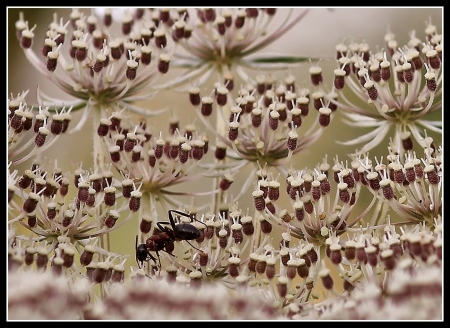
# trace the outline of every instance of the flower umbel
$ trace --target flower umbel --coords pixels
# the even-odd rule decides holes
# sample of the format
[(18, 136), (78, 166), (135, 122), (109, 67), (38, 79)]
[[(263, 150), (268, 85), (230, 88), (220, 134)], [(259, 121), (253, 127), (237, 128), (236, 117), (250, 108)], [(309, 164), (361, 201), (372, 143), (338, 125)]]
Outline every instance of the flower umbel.
[[(340, 107), (348, 118), (347, 122), (350, 126), (374, 129), (370, 132), (355, 139), (342, 143), (346, 145), (365, 144), (359, 151), (363, 153), (369, 151), (378, 145), (389, 135), (389, 131), (393, 129), (392, 137), (395, 146), (401, 154), (405, 151), (413, 149), (413, 140), (419, 143), (424, 139), (423, 129), (442, 134), (442, 121), (426, 119), (436, 112), (442, 110), (442, 47), (442, 35), (438, 33), (435, 26), (429, 22), (425, 31), (425, 39), (418, 39), (415, 32), (411, 32), (411, 38), (407, 45), (399, 46), (392, 31), (385, 35), (386, 50), (374, 53), (370, 51), (369, 45), (365, 43), (360, 44), (354, 43), (348, 46), (341, 44), (336, 47), (339, 67), (335, 70), (334, 89), (340, 99), (329, 99)], [(358, 100), (352, 100), (349, 95), (355, 95)], [(346, 90), (350, 90), (351, 94), (347, 95)]]

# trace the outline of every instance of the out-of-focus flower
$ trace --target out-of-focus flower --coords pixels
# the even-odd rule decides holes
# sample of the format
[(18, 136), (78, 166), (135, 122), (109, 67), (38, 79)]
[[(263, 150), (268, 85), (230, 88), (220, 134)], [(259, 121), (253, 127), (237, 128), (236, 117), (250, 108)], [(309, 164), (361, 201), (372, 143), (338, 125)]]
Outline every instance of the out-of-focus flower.
[(90, 320), (270, 320), (276, 318), (277, 314), (269, 304), (265, 303), (259, 293), (251, 289), (244, 289), (234, 292), (221, 285), (211, 284), (197, 285), (187, 278), (180, 276), (173, 282), (169, 282), (159, 279), (149, 279), (143, 275), (138, 273), (127, 285), (115, 284), (110, 287), (107, 296), (97, 303), (86, 308), (84, 312), (84, 318)]
[(412, 149), (413, 140), (421, 144), (425, 136), (421, 131), (425, 130), (442, 133), (442, 121), (426, 119), (433, 113), (442, 110), (442, 59), (443, 41), (435, 26), (429, 22), (425, 31), (425, 39), (419, 39), (414, 30), (411, 34), (411, 38), (407, 45), (399, 46), (392, 31), (385, 35), (386, 50), (372, 53), (368, 44), (364, 43), (359, 44), (355, 43), (348, 45), (340, 44), (336, 47), (339, 67), (334, 71), (334, 91), (338, 94), (338, 99), (329, 99), (340, 107), (347, 118), (347, 122), (350, 126), (360, 128), (373, 128), (373, 130), (361, 136), (342, 143), (346, 145), (364, 144), (359, 153), (367, 152), (380, 144), (385, 138), (392, 138), (395, 146), (400, 153)]
[(84, 309), (88, 305), (89, 299), (90, 285), (87, 280), (79, 279), (72, 280), (64, 276), (57, 276), (50, 272), (38, 272), (30, 270), (24, 271), (19, 270), (8, 274), (8, 310), (7, 315), (9, 320), (18, 320), (22, 321), (33, 320), (79, 320)]

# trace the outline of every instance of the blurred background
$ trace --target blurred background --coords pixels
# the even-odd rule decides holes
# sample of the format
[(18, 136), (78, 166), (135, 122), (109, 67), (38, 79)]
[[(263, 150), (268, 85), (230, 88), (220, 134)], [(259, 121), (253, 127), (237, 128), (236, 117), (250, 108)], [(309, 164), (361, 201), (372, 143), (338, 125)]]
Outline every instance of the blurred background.
[[(400, 46), (409, 42), (411, 31), (415, 30), (419, 38), (423, 37), (427, 22), (431, 21), (436, 26), (438, 31), (442, 33), (443, 7), (396, 8), (392, 7), (346, 7), (332, 8), (318, 7), (311, 10), (297, 26), (263, 51), (269, 53), (282, 53), (291, 55), (330, 58), (319, 63), (323, 70), (325, 83), (332, 83), (333, 71), (337, 66), (335, 60), (335, 45), (344, 42), (367, 42), (374, 51), (384, 48), (384, 36), (388, 30), (394, 33)], [(8, 95), (16, 95), (24, 90), (30, 90), (27, 98), (32, 104), (35, 100), (37, 86), (50, 95), (64, 97), (52, 84), (39, 74), (26, 59), (16, 37), (14, 25), (19, 16), (22, 11), (31, 28), (36, 24), (34, 32), (36, 36), (33, 48), (39, 51), (48, 26), (53, 20), (53, 13), (57, 12), (58, 22), (61, 16), (66, 22), (72, 9), (64, 8), (11, 8), (7, 9), (7, 40), (7, 85)], [(312, 168), (322, 161), (326, 153), (331, 166), (336, 155), (342, 160), (349, 160), (348, 154), (354, 152), (356, 147), (347, 147), (337, 144), (336, 140), (344, 141), (359, 136), (364, 130), (348, 128), (342, 121), (342, 117), (338, 110), (332, 117), (332, 122), (320, 140), (314, 146), (298, 155), (295, 160), (296, 169), (307, 167)], [(53, 153), (58, 155), (58, 165), (64, 170), (73, 170), (77, 168), (73, 161), (82, 162), (85, 167), (90, 167), (92, 146), (92, 127), (87, 123), (82, 131), (74, 135), (62, 137), (44, 156), (53, 157)], [(171, 100), (170, 106), (177, 111), (182, 127), (192, 122), (192, 107), (189, 102), (187, 93), (183, 94), (168, 90), (159, 94), (144, 104), (150, 108), (158, 109), (166, 106), (167, 99)], [(132, 221), (125, 227), (113, 233), (117, 240), (113, 245), (112, 251), (120, 250), (134, 255), (134, 236), (136, 232), (136, 222)], [(288, 71), (295, 76), (297, 82), (309, 81), (308, 70), (313, 64), (305, 63)], [(170, 111), (155, 118), (167, 130)], [(386, 144), (372, 151), (370, 157), (386, 156)], [(203, 95), (209, 94), (215, 81), (211, 79), (210, 88), (201, 89)], [(27, 161), (18, 167), (19, 171), (30, 167), (31, 162)], [(73, 121), (77, 122), (82, 111), (73, 114)], [(441, 144), (441, 136), (433, 135), (438, 144)], [(443, 113), (436, 113), (440, 118)], [(248, 207), (242, 204), (242, 208)]]

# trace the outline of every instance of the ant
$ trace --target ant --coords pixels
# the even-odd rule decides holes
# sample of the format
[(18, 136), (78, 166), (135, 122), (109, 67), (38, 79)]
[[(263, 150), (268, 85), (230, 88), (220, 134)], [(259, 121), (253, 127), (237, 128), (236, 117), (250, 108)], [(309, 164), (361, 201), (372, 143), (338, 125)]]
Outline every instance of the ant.
[[(200, 250), (189, 242), (189, 240), (194, 240), (200, 237), (201, 233), (198, 228), (191, 224), (194, 220), (206, 225), (206, 224), (194, 218), (190, 214), (175, 210), (169, 210), (168, 213), (170, 222), (157, 222), (157, 226), (159, 230), (147, 239), (146, 242), (138, 245), (138, 237), (136, 234), (136, 260), (140, 268), (142, 266), (143, 262), (152, 260), (157, 263), (156, 258), (149, 252), (151, 251), (155, 252), (158, 259), (159, 267), (161, 267), (159, 252), (164, 251), (170, 255), (175, 256), (171, 253), (174, 251), (174, 241), (186, 240), (194, 249)], [(180, 223), (176, 224), (172, 214), (173, 213), (179, 214), (178, 215), (190, 218), (190, 223)], [(162, 225), (171, 225), (171, 229)]]

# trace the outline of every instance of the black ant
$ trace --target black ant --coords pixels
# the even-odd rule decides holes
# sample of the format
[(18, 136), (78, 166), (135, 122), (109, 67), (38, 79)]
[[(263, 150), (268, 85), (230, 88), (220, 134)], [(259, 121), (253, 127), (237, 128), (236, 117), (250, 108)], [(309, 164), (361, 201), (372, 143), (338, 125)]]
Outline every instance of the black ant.
[[(169, 210), (168, 213), (170, 222), (157, 222), (157, 226), (160, 231), (155, 231), (153, 235), (147, 238), (146, 242), (138, 245), (138, 236), (136, 236), (136, 260), (140, 268), (144, 261), (149, 261), (150, 259), (157, 263), (156, 259), (150, 252), (152, 251), (156, 253), (158, 259), (159, 267), (161, 267), (160, 263), (159, 251), (164, 251), (170, 255), (175, 256), (171, 253), (174, 251), (174, 241), (186, 240), (194, 249), (200, 250), (189, 242), (189, 240), (194, 240), (202, 236), (198, 228), (191, 224), (194, 220), (206, 225), (206, 224), (194, 218), (190, 214), (175, 210)], [(190, 223), (180, 223), (176, 224), (172, 214), (173, 213), (190, 218)], [(171, 229), (162, 225), (171, 225)]]

